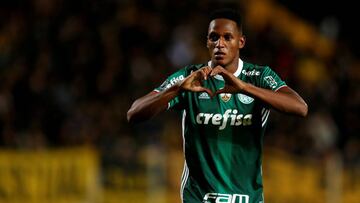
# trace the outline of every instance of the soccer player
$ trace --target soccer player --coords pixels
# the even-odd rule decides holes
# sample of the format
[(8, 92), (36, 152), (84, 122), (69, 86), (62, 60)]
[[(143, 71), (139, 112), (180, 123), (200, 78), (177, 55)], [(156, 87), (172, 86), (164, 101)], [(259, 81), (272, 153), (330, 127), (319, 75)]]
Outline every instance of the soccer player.
[(235, 11), (223, 9), (214, 12), (211, 17), (208, 29), (207, 46), (211, 59), (206, 64), (189, 65), (169, 76), (164, 83), (148, 94), (136, 100), (128, 111), (127, 116), (129, 122), (138, 122), (149, 119), (161, 112), (171, 109), (177, 109), (182, 111), (182, 132), (185, 158), (184, 169), (181, 179), (181, 198), (184, 203), (216, 202), (237, 203), (263, 203), (262, 166), (262, 146), (264, 133), (270, 112), (270, 108), (283, 112), (304, 117), (307, 115), (308, 107), (302, 98), (293, 90), (268, 66), (261, 66), (240, 60), (240, 50), (245, 44), (245, 37), (242, 32), (241, 16)]

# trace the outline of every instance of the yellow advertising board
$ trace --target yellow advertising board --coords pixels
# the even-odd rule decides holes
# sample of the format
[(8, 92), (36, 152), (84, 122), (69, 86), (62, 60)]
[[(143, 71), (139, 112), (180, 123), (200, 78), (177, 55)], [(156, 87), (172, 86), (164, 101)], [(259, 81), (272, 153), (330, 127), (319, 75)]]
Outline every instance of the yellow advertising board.
[(58, 203), (93, 202), (98, 202), (100, 197), (99, 168), (98, 159), (95, 151), (88, 149), (78, 148), (76, 149), (64, 149), (45, 151), (20, 151), (0, 150), (0, 202), (23, 203), (49, 203), (54, 202)]

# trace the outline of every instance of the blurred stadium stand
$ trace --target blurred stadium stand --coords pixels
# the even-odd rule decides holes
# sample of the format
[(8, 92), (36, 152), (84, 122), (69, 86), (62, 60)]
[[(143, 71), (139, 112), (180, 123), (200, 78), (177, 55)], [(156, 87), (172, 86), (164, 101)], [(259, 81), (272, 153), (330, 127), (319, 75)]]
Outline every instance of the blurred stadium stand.
[[(179, 184), (183, 162), (180, 120), (177, 112), (168, 112), (140, 125), (129, 125), (126, 120), (126, 112), (134, 99), (150, 91), (161, 83), (166, 76), (188, 63), (202, 63), (208, 59), (205, 43), (207, 27), (206, 17), (211, 10), (221, 5), (218, 1), (204, 0), (197, 1), (93, 0), (72, 1), (68, 0), (4, 0), (0, 4), (0, 202), (35, 202), (39, 203), (82, 202), (96, 203), (131, 202), (165, 203), (179, 202)], [(360, 197), (360, 111), (360, 62), (348, 34), (334, 35), (336, 28), (348, 30), (340, 26), (336, 27), (336, 18), (317, 25), (307, 16), (302, 17), (289, 9), (283, 1), (268, 0), (236, 1), (226, 0), (226, 4), (239, 9), (244, 15), (247, 44), (241, 53), (243, 59), (269, 65), (278, 72), (285, 81), (302, 95), (309, 105), (309, 116), (305, 119), (291, 117), (273, 111), (265, 138), (264, 171), (265, 199), (269, 202), (297, 202), (356, 203)]]

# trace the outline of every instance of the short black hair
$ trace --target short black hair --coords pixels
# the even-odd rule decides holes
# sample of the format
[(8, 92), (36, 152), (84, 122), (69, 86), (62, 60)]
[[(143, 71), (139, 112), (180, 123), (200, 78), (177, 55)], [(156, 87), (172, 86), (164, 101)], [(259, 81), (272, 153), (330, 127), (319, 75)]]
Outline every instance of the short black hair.
[(212, 20), (216, 19), (223, 18), (231, 20), (235, 22), (236, 22), (237, 26), (240, 32), (241, 30), (242, 32), (242, 18), (240, 14), (236, 10), (229, 8), (223, 8), (216, 10), (210, 14), (209, 24)]

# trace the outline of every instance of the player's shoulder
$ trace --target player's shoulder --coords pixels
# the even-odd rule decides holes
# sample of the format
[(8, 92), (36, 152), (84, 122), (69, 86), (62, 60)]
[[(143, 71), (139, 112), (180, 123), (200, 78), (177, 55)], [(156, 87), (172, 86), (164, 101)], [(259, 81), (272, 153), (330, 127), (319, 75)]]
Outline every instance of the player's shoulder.
[(185, 72), (187, 72), (189, 74), (194, 71), (198, 70), (203, 67), (207, 65), (205, 64), (192, 64), (184, 67)]
[(265, 65), (261, 65), (253, 63), (247, 62), (248, 61), (243, 61), (243, 70), (256, 70), (261, 71), (267, 68), (269, 68), (269, 66)]
[(173, 80), (181, 80), (185, 78), (186, 77), (191, 74), (191, 72), (195, 71), (199, 69), (204, 66), (206, 65), (204, 64), (191, 64), (186, 66), (182, 68), (181, 68), (172, 74), (171, 74), (169, 78), (176, 78)]

